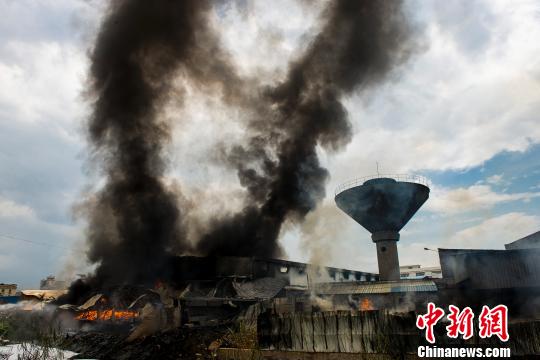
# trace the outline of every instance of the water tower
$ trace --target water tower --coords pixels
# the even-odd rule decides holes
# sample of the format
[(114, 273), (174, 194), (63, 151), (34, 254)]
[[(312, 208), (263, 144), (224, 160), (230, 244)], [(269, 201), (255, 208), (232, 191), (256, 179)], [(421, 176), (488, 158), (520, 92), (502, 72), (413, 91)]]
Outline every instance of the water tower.
[(376, 243), (380, 280), (399, 280), (400, 276), (397, 243), (400, 237), (399, 232), (429, 197), (429, 189), (427, 180), (421, 176), (411, 175), (377, 175), (351, 181), (340, 186), (336, 191), (335, 200), (338, 207), (371, 233), (373, 242)]

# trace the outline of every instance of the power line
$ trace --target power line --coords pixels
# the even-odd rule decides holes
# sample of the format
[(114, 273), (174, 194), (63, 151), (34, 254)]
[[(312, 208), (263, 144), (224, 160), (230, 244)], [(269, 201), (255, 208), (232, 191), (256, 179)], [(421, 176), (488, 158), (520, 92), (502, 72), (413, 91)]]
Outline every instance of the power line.
[(33, 244), (38, 245), (49, 247), (53, 247), (62, 248), (68, 250), (72, 250), (70, 249), (60, 245), (53, 244), (41, 242), (30, 240), (15, 236), (4, 234), (0, 234), (0, 237), (13, 240), (21, 241)]

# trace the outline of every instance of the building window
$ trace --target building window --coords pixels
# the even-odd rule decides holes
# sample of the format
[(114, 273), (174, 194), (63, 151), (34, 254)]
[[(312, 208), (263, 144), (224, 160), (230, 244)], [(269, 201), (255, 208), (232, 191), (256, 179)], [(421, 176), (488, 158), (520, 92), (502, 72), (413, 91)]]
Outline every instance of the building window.
[(328, 272), (330, 277), (334, 280), (336, 280), (336, 271), (332, 270), (329, 270)]
[(287, 273), (288, 271), (288, 267), (286, 266), (281, 266), (280, 268), (280, 272), (283, 273)]
[(405, 278), (405, 277), (409, 277), (409, 273), (402, 273), (401, 272), (400, 277)]
[(425, 272), (418, 272), (417, 271), (416, 276), (425, 276)]

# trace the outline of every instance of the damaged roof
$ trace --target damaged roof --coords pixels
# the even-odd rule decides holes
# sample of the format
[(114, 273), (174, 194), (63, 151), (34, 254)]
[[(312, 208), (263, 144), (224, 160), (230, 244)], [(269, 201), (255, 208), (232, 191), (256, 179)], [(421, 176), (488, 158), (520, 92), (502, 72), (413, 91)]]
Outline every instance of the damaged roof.
[(283, 278), (276, 278), (267, 277), (241, 283), (237, 282), (233, 282), (233, 286), (237, 294), (237, 298), (248, 299), (269, 299), (273, 298), (288, 284), (288, 280)]
[(81, 310), (87, 310), (90, 308), (91, 308), (96, 305), (96, 304), (103, 296), (103, 294), (96, 294), (86, 301), (85, 303), (78, 307)]
[(61, 296), (67, 293), (67, 290), (22, 290), (21, 293), (23, 296), (30, 297), (34, 297), (40, 300), (45, 301), (55, 300), (59, 298)]

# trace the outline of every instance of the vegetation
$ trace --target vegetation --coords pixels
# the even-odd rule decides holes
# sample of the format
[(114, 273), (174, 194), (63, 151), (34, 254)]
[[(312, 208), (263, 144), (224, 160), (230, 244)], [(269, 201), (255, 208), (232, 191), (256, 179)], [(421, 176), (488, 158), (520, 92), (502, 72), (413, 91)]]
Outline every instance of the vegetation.
[(222, 347), (228, 347), (244, 349), (258, 349), (257, 334), (256, 328), (250, 327), (245, 325), (241, 322), (236, 329), (229, 329), (222, 339)]
[[(58, 325), (52, 319), (52, 315), (46, 312), (26, 311), (18, 311), (14, 311), (4, 312), (0, 313), (0, 340), (4, 346), (6, 343), (15, 344), (17, 356), (17, 360), (38, 360), (63, 359), (63, 355), (61, 351), (56, 350), (62, 339)], [(0, 355), (0, 360), (8, 359), (11, 354), (5, 352)], [(14, 352), (14, 347), (11, 351)]]
[(7, 338), (9, 334), (9, 323), (7, 320), (3, 319), (0, 316), (0, 342), (4, 340), (7, 340)]

